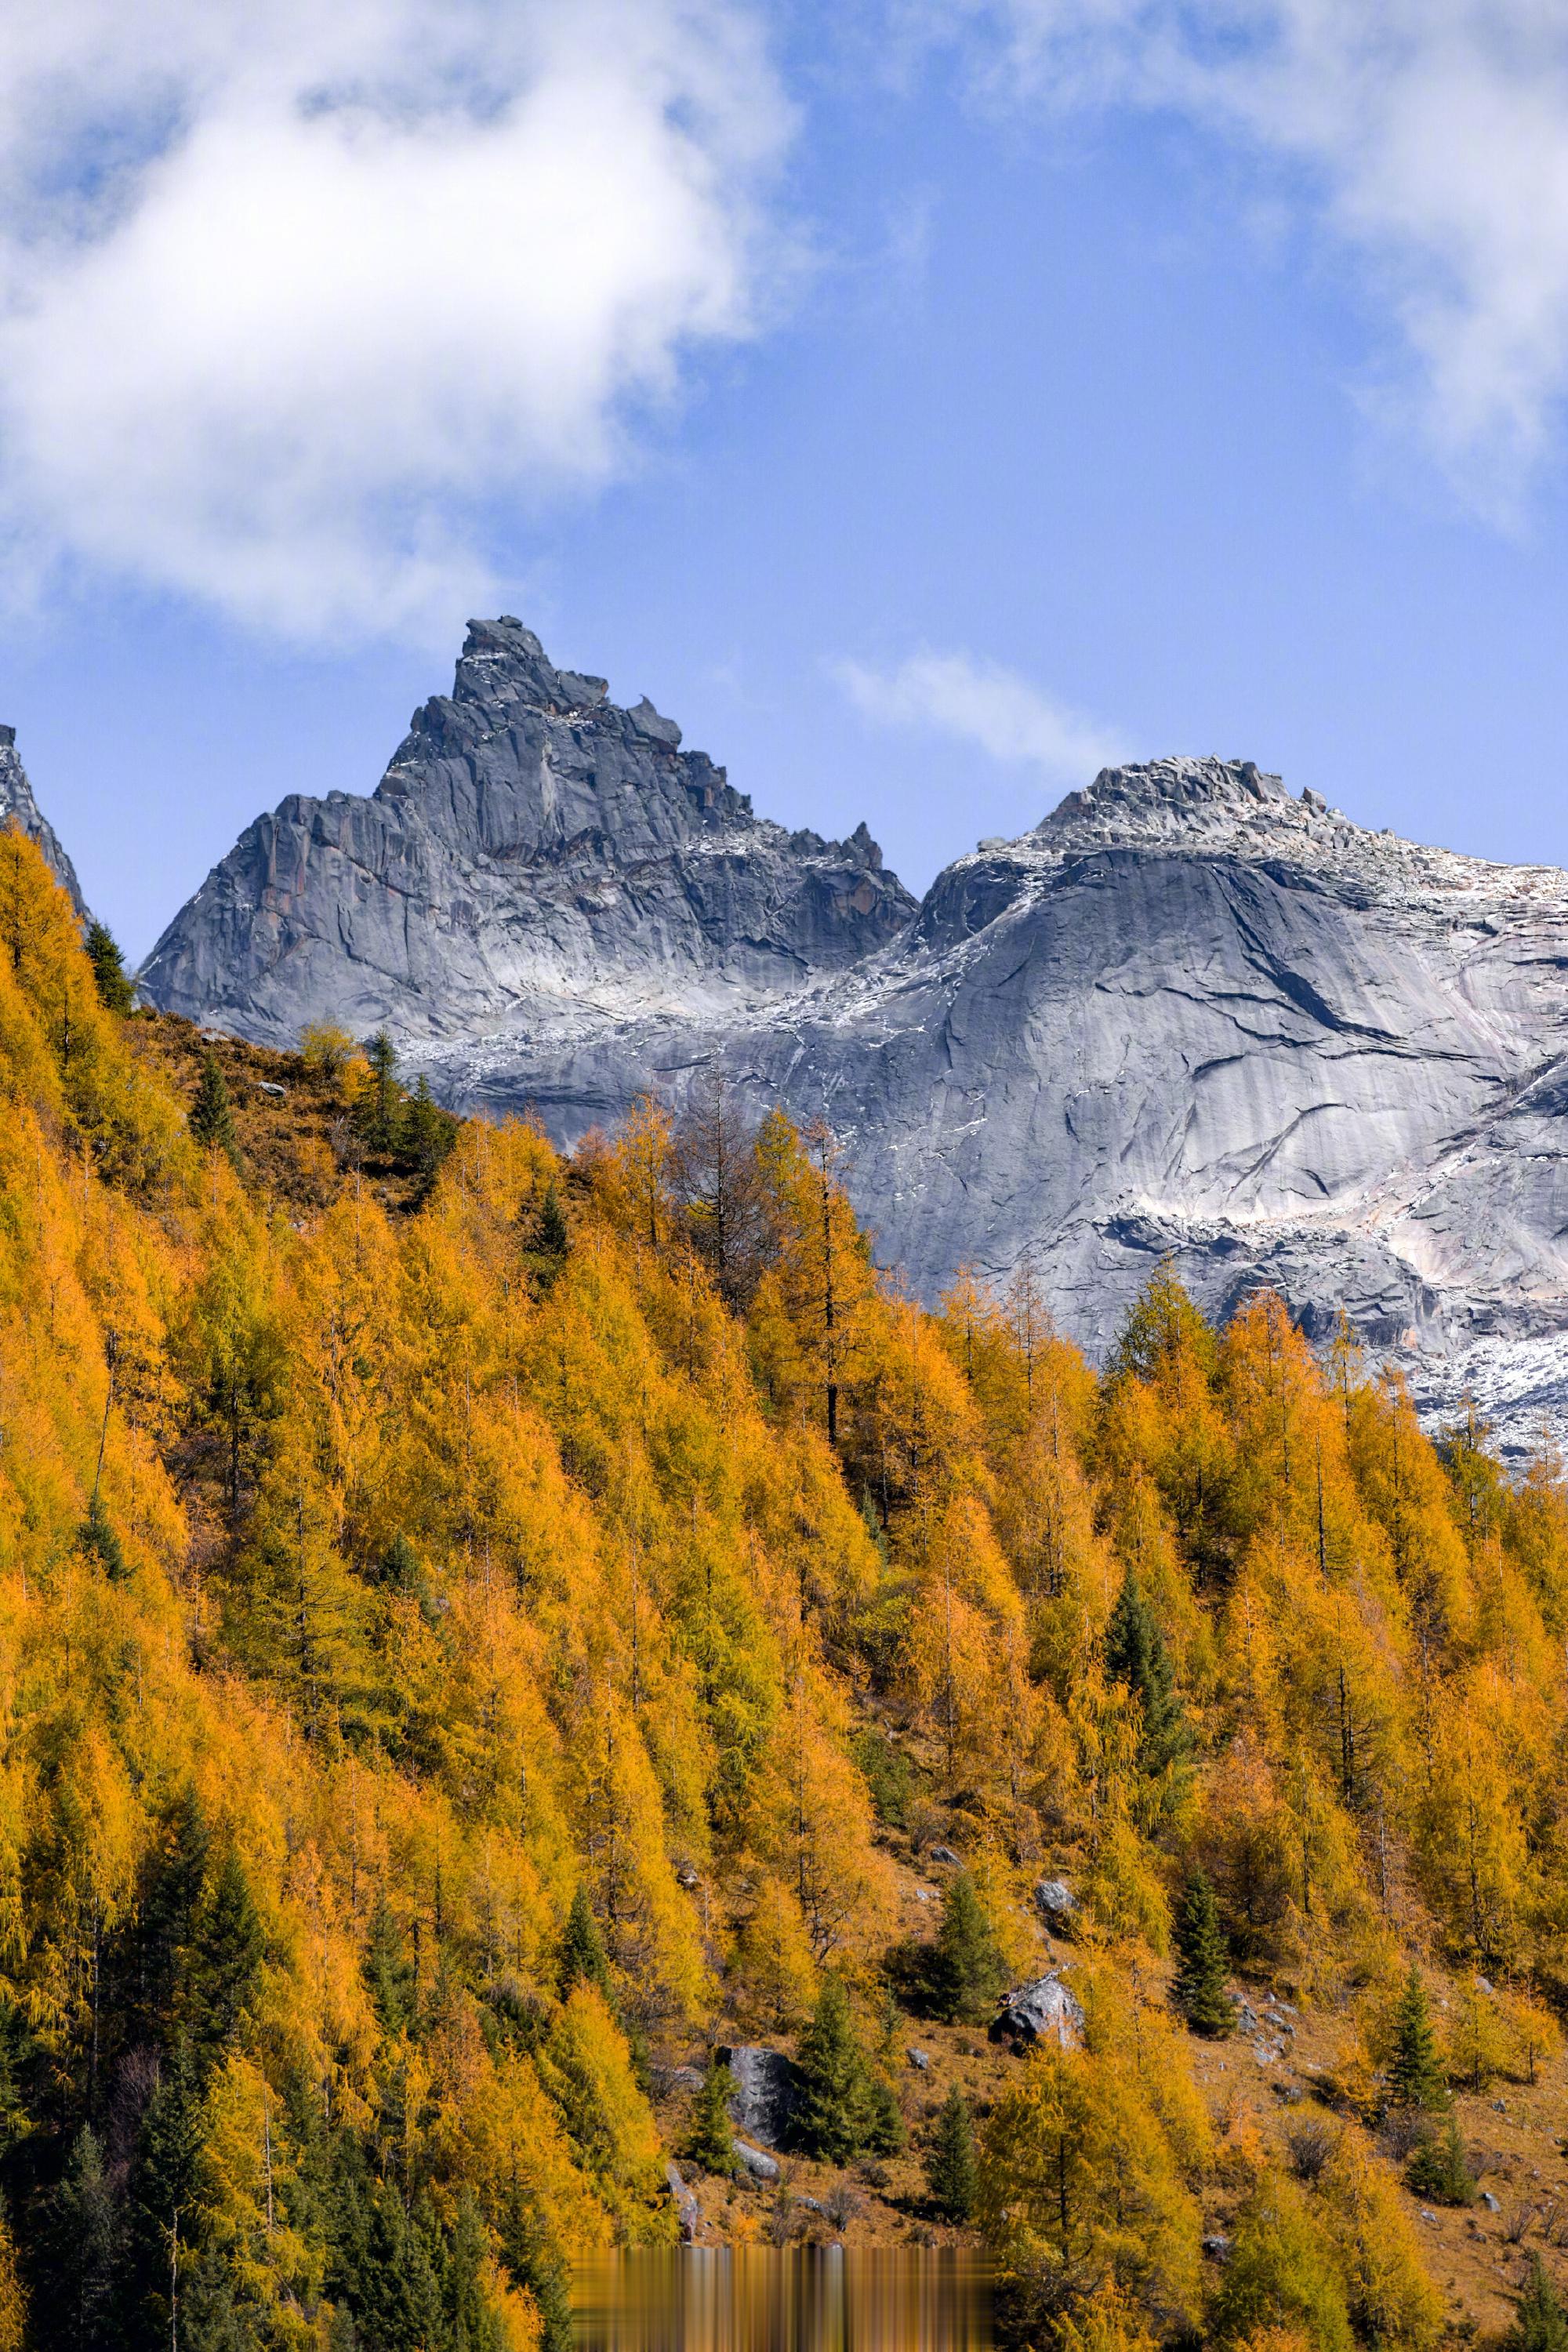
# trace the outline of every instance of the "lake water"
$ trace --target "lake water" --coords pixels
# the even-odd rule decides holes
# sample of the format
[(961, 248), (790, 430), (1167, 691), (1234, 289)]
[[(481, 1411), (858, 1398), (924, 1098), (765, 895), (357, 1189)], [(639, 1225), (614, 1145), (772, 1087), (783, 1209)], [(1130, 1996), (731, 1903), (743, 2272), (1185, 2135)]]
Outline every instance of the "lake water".
[(752, 2247), (637, 2252), (605, 2256), (580, 2265), (573, 2279), (575, 2340), (584, 2352), (987, 2352), (992, 2343), (990, 2286), (984, 2267), (965, 2253), (945, 2249), (853, 2249), (833, 2246), (776, 2250)]

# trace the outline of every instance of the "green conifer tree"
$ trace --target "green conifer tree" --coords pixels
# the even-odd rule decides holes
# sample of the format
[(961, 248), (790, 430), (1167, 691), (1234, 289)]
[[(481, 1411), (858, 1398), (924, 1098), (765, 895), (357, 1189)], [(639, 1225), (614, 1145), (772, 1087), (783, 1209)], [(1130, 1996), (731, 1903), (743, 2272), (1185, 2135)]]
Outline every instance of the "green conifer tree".
[(808, 2150), (834, 2163), (847, 2163), (868, 2147), (877, 2124), (870, 2073), (855, 2031), (847, 1993), (837, 1974), (826, 1974), (814, 2016), (798, 2046), (797, 2063), (803, 2081), (803, 2095), (797, 2119), (798, 2135)]
[(546, 2231), (535, 2207), (516, 2180), (497, 2224), (502, 2256), (512, 2277), (531, 2294), (542, 2323), (540, 2352), (571, 2352), (577, 2340), (574, 2331), (566, 2263)]
[(366, 1986), (381, 2023), (389, 2036), (395, 2036), (407, 2028), (412, 2017), (412, 1970), (405, 1955), (403, 1937), (384, 1890), (379, 1888), (370, 1921), (363, 1969)]
[(1396, 2018), (1394, 2043), (1388, 2074), (1388, 2093), (1391, 2105), (1430, 2111), (1447, 2104), (1447, 2084), (1437, 2053), (1426, 1990), (1416, 1964), (1412, 1963)]
[(126, 2200), (124, 2286), (116, 2298), (132, 2343), (172, 2340), (172, 2303), (181, 2265), (199, 2252), (197, 2188), (202, 2152), (201, 2091), (189, 2052), (181, 2046), (164, 2068), (142, 2119)]
[(557, 1187), (552, 1178), (547, 1185), (540, 1209), (538, 1223), (538, 1247), (541, 1254), (563, 1259), (570, 1251), (570, 1234)]
[(401, 1093), (395, 1078), (397, 1054), (388, 1033), (384, 1028), (369, 1040), (364, 1050), (371, 1072), (372, 1087), (361, 1108), (360, 1124), (365, 1141), (375, 1150), (389, 1151), (395, 1147), (400, 1124)]
[(933, 2206), (942, 2217), (955, 2223), (967, 2223), (973, 2217), (978, 2188), (977, 2164), (969, 2106), (960, 2088), (953, 2086), (940, 2112), (925, 2158), (925, 2171)]
[(1194, 2030), (1209, 2036), (1226, 2036), (1235, 2030), (1235, 2011), (1226, 1991), (1229, 1955), (1212, 1885), (1201, 1868), (1194, 1868), (1187, 1877), (1175, 1924), (1177, 1963), (1172, 1983), (1173, 1995)]
[(232, 1156), (237, 1146), (227, 1087), (214, 1053), (210, 1049), (205, 1054), (195, 1097), (188, 1116), (188, 1129), (194, 1140), (204, 1150), (220, 1150)]
[(1138, 1756), (1140, 1769), (1152, 1780), (1173, 1771), (1180, 1776), (1191, 1752), (1192, 1737), (1156, 1616), (1141, 1591), (1136, 1568), (1130, 1564), (1105, 1633), (1105, 1664), (1109, 1676), (1127, 1688), (1141, 1702), (1142, 1715)]
[(1445, 2128), (1425, 2140), (1413, 2155), (1406, 2172), (1407, 2183), (1415, 2193), (1452, 2206), (1468, 2206), (1476, 2200), (1477, 2189), (1466, 2157), (1457, 2116), (1450, 2113)]
[(613, 1990), (607, 1957), (584, 1885), (580, 1881), (574, 1893), (563, 1940), (558, 1968), (558, 1989), (561, 1999), (565, 2000), (575, 1984), (584, 1980), (595, 1984), (609, 2001), (613, 2000)]
[(184, 1954), (192, 1937), (205, 1880), (211, 1839), (195, 1786), (188, 1781), (175, 1797), (146, 1873), (129, 1986), (142, 2036), (153, 2046), (168, 2048), (176, 2037), (179, 1992)]
[(76, 2342), (89, 2347), (107, 2338), (112, 2314), (116, 2215), (113, 2195), (104, 2171), (100, 2142), (90, 2126), (84, 2126), (77, 2137), (59, 2196), (58, 2269), (68, 2284)]
[(897, 2155), (906, 2144), (907, 2133), (896, 2094), (890, 2083), (881, 2074), (872, 2073), (869, 2077), (869, 2110), (865, 2152), (881, 2158)]
[(107, 1514), (100, 1496), (94, 1496), (80, 1529), (79, 1540), (84, 1552), (97, 1559), (108, 1577), (112, 1580), (121, 1580), (128, 1573), (128, 1565), (120, 1538)]
[(950, 2024), (984, 2020), (1005, 1980), (1005, 1970), (995, 1940), (993, 1926), (969, 1873), (958, 1872), (949, 1882), (943, 1895), (942, 1918), (927, 1971), (931, 2000), (935, 2014)]
[(267, 1940), (242, 1863), (233, 1846), (228, 1848), (195, 1918), (188, 1960), (185, 2002), (194, 2048), (199, 2063), (213, 2064), (235, 2033), (258, 1992)]
[(1568, 2314), (1548, 2278), (1539, 2253), (1532, 2255), (1530, 2273), (1523, 2292), (1517, 2301), (1515, 2322), (1504, 2343), (1508, 2352), (1568, 2352)]
[(733, 2144), (734, 2135), (728, 2105), (735, 2085), (730, 2066), (714, 2058), (710, 2061), (694, 2106), (690, 2128), (682, 2147), (682, 2155), (711, 2174), (732, 2178), (740, 2168)]
[(444, 2251), (443, 2298), (447, 2326), (443, 2345), (454, 2352), (505, 2352), (506, 2340), (498, 2317), (486, 2298), (483, 2281), (487, 2245), (485, 2231), (470, 2194), (463, 2192)]
[(405, 1100), (399, 1123), (398, 1146), (400, 1156), (411, 1164), (421, 1180), (422, 1195), (428, 1192), (438, 1171), (455, 1144), (458, 1122), (433, 1101), (426, 1077), (419, 1077), (413, 1094)]
[(89, 923), (86, 940), (86, 948), (100, 1003), (110, 1012), (121, 1016), (130, 1013), (133, 1003), (133, 987), (124, 970), (121, 952), (107, 927), (96, 919)]

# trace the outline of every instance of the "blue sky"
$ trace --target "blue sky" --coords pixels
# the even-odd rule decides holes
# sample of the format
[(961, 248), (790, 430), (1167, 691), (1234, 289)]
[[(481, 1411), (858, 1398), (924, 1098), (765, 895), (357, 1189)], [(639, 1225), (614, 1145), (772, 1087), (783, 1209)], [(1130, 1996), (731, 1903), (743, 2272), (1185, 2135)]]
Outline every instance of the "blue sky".
[[(468, 52), (431, 57), (430, 0), (359, 0), (331, 58), (288, 0), (266, 9), (275, 41), (253, 55), (243, 12), (156, 0), (149, 47), (179, 105), (141, 56), (105, 63), (97, 0), (65, 0), (81, 49), (29, 61), (68, 94), (0, 178), (12, 225), (0, 256), (0, 472), (14, 590), (0, 623), (0, 707), (92, 900), (138, 956), (248, 818), (289, 790), (372, 789), (416, 702), (447, 687), (468, 610), (518, 612), (562, 661), (605, 673), (619, 699), (648, 692), (768, 814), (842, 833), (864, 816), (914, 887), (983, 835), (1021, 831), (1105, 755), (1213, 751), (1252, 757), (1369, 822), (1492, 856), (1568, 862), (1561, 402), (1568, 335), (1568, 37), (1530, 0), (1384, 0), (1389, 42), (1368, 49), (1338, 0), (1244, 0), (1178, 11), (1153, 0), (1047, 0), (858, 14), (644, 2), (647, 53), (611, 74), (602, 44), (565, 55), (551, 0), (512, 8), (500, 64), (485, 0), (467, 9)], [(468, 71), (486, 58), (484, 131), (528, 100), (510, 145), (480, 149), (468, 100), (384, 160), (397, 187), (357, 206), (369, 133), (321, 172), (296, 143), (322, 105), (390, 120), (415, 77)], [(353, 250), (352, 293), (311, 288), (291, 236)], [(574, 239), (566, 288), (552, 231), (583, 173), (604, 196)], [(130, 155), (104, 207), (79, 196), (105, 154)], [(575, 153), (603, 78), (612, 148)], [(416, 230), (378, 229), (409, 187), (422, 192)], [(205, 237), (231, 198), (238, 231)]]

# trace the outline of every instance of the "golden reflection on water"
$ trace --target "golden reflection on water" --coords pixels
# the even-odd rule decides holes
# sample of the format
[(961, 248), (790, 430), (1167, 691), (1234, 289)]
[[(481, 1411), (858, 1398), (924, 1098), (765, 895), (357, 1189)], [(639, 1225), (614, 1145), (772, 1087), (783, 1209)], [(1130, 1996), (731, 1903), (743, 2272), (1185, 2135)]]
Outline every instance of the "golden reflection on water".
[(847, 2249), (832, 2246), (775, 2250), (760, 2248), (655, 2250), (605, 2255), (579, 2264), (572, 2282), (575, 2342), (585, 2352), (987, 2352), (992, 2342), (990, 2286), (984, 2269), (970, 2256), (952, 2249)]

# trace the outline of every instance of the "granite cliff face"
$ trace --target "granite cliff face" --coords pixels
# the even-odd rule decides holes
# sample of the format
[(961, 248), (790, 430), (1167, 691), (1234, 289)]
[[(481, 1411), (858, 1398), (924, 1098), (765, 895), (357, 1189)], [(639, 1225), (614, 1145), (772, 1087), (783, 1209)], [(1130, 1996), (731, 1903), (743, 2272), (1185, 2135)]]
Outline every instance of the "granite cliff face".
[(38, 809), (28, 777), (16, 749), (16, 730), (10, 726), (0, 726), (0, 828), (14, 823), (39, 846), (50, 868), (70, 898), (77, 913), (85, 919), (87, 913), (74, 866), (49, 824)]
[(1002, 1273), (1032, 1250), (1062, 1325), (1100, 1353), (1129, 1301), (1165, 1253), (1211, 1312), (1222, 1318), (1263, 1279), (1278, 1285), (1310, 1331), (1326, 1335), (1342, 1307), (1368, 1342), (1395, 1353), (1419, 1349), (1430, 1404), (1471, 1388), (1521, 1441), (1542, 1408), (1560, 1419), (1568, 1384), (1568, 877), (1555, 869), (1504, 867), (1369, 833), (1247, 763), (1171, 759), (1105, 773), (1017, 843), (988, 843), (941, 876), (902, 940), (798, 1009), (787, 1045), (759, 1038), (750, 1055), (763, 1092), (806, 1068), (857, 1151), (860, 1203), (929, 1290), (965, 1257)]
[(723, 1067), (757, 1099), (828, 1115), (851, 1146), (857, 1202), (921, 1292), (933, 1294), (963, 1261), (1003, 1276), (1031, 1252), (1063, 1326), (1096, 1353), (1163, 1254), (1216, 1315), (1268, 1279), (1320, 1334), (1343, 1307), (1371, 1344), (1430, 1359), (1433, 1404), (1470, 1384), (1516, 1434), (1568, 1402), (1568, 877), (1553, 869), (1503, 867), (1372, 834), (1245, 762), (1173, 759), (1105, 772), (1016, 843), (988, 842), (948, 868), (916, 908), (863, 832), (838, 845), (770, 825), (647, 705), (619, 710), (600, 681), (553, 669), (526, 629), (509, 621), (473, 625), (452, 695), (425, 706), (374, 798), (292, 799), (252, 827), (165, 934), (142, 979), (153, 1003), (281, 1043), (316, 1017), (394, 1028), (407, 1059), (448, 1102), (487, 1111), (534, 1106), (566, 1142), (651, 1084), (678, 1095), (699, 1068)]
[(646, 701), (628, 710), (609, 702), (605, 681), (552, 667), (532, 633), (508, 618), (471, 625), (451, 693), (422, 707), (374, 796), (290, 797), (251, 826), (163, 935), (141, 976), (143, 994), (161, 1008), (227, 1025), (264, 1043), (292, 1044), (306, 1021), (331, 1019), (362, 1034), (384, 1024), (459, 1096), (464, 1047), (478, 1036), (515, 1072), (528, 1096), (574, 1130), (608, 1113), (719, 1025), (743, 1021), (819, 975), (849, 966), (903, 929), (915, 908), (863, 828), (841, 844), (761, 821), (705, 754), (680, 750), (680, 730)]

